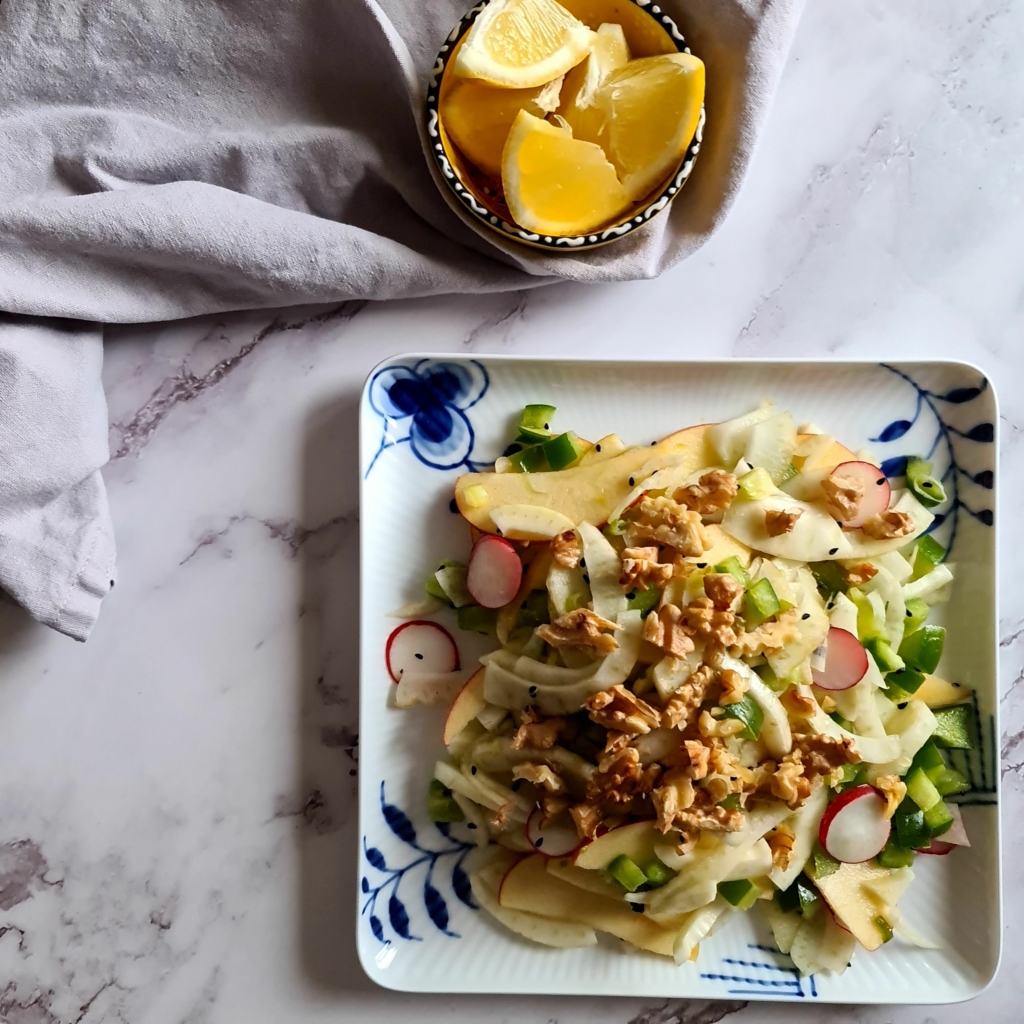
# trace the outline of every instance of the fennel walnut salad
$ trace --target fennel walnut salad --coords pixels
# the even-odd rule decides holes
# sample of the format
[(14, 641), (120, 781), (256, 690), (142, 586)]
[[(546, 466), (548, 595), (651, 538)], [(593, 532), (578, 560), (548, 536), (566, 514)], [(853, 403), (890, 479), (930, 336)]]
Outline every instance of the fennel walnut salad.
[[(912, 881), (916, 853), (945, 854), (968, 841), (954, 796), (968, 789), (968, 781), (945, 761), (944, 748), (969, 748), (975, 731), (969, 690), (936, 676), (945, 630), (928, 622), (931, 606), (947, 599), (953, 578), (942, 548), (927, 532), (944, 494), (927, 461), (911, 458), (896, 488), (868, 452), (853, 453), (832, 437), (767, 403), (736, 420), (684, 429), (651, 446), (627, 447), (614, 433), (593, 444), (551, 429), (554, 408), (528, 405), (496, 472), (464, 474), (456, 483), (455, 503), (470, 526), (472, 549), (466, 561), (445, 561), (427, 581), (428, 594), (389, 639), (387, 655), (397, 706), (451, 700), (444, 728), (445, 759), (438, 761), (425, 798), (435, 823), (461, 822), (483, 851), (470, 883), (477, 902), (512, 932), (554, 948), (594, 945), (598, 931), (681, 964), (698, 958), (700, 942), (736, 912), (763, 913), (778, 945), (804, 973), (845, 970), (857, 945), (872, 951), (896, 936), (920, 946), (931, 943), (899, 918), (898, 899)], [(455, 608), (460, 628), (494, 636), (495, 648), (468, 679), (449, 633), (423, 616), (444, 604)]]

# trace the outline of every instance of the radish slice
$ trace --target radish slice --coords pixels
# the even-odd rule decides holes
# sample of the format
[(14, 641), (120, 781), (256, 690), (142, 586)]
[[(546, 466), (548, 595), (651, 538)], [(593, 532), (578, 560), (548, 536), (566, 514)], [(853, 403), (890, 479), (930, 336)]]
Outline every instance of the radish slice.
[(582, 842), (570, 818), (565, 813), (549, 823), (545, 828), (541, 828), (540, 823), (543, 816), (541, 809), (537, 807), (531, 814), (526, 824), (526, 835), (532, 846), (539, 852), (548, 857), (564, 857), (578, 849)]
[(827, 635), (827, 644), (824, 667), (820, 669), (812, 668), (813, 683), (824, 690), (840, 691), (852, 688), (864, 677), (868, 670), (868, 659), (866, 650), (852, 633), (839, 627), (831, 626)]
[(819, 829), (819, 841), (829, 855), (843, 863), (861, 863), (874, 857), (883, 849), (890, 835), (890, 821), (884, 815), (886, 801), (873, 786), (865, 784), (846, 791), (829, 805), (822, 817)]
[(513, 600), (518, 592), (522, 577), (522, 564), (514, 547), (505, 539), (492, 535), (485, 535), (474, 545), (469, 560), (466, 584), (470, 593), (480, 606), (487, 608), (501, 608)]
[(935, 855), (946, 855), (959, 845), (969, 847), (970, 843), (963, 822), (960, 808), (956, 805), (947, 805), (953, 817), (953, 822), (949, 829), (944, 833), (941, 839), (935, 838), (931, 840), (928, 846), (919, 848), (916, 852)]
[(956, 845), (937, 839), (932, 839), (927, 847), (916, 848), (915, 852), (922, 854), (945, 856), (955, 849)]
[(442, 675), (458, 671), (460, 664), (458, 649), (452, 636), (442, 626), (429, 621), (419, 620), (406, 623), (396, 628), (388, 638), (385, 651), (387, 669), (393, 681), (397, 683), (407, 669), (420, 674)]
[(889, 482), (880, 468), (870, 463), (862, 461), (852, 461), (838, 465), (830, 475), (854, 480), (863, 486), (864, 494), (853, 517), (839, 524), (845, 529), (850, 530), (860, 528), (871, 517), (889, 508), (891, 493)]

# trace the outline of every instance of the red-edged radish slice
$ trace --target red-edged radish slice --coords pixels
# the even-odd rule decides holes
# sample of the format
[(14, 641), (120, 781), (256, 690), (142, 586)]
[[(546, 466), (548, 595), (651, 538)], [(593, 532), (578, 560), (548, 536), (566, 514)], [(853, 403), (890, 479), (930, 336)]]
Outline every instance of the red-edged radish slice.
[(829, 476), (848, 478), (855, 481), (863, 487), (864, 494), (854, 515), (840, 524), (843, 528), (849, 530), (859, 528), (870, 518), (888, 508), (891, 496), (891, 488), (885, 475), (879, 467), (865, 461), (853, 461), (838, 464)]
[(942, 856), (947, 855), (955, 849), (956, 845), (937, 839), (932, 839), (927, 847), (915, 848), (916, 853)]
[(387, 668), (392, 680), (397, 683), (405, 671), (411, 669), (420, 673), (441, 675), (458, 671), (460, 667), (459, 653), (453, 637), (443, 627), (433, 622), (422, 620), (415, 620), (401, 625), (392, 632), (387, 641), (385, 652)]
[(487, 608), (501, 608), (513, 600), (518, 592), (522, 577), (522, 563), (515, 548), (505, 539), (492, 535), (485, 535), (476, 542), (469, 558), (467, 576), (467, 589), (480, 606)]
[(885, 815), (886, 801), (873, 786), (863, 784), (843, 793), (829, 805), (822, 817), (819, 828), (819, 841), (829, 855), (843, 863), (861, 863), (874, 857), (882, 850), (889, 838), (891, 822)]
[(526, 835), (532, 846), (539, 852), (549, 857), (564, 857), (574, 852), (582, 842), (571, 819), (567, 814), (560, 815), (545, 827), (541, 829), (542, 810), (536, 807), (526, 822)]
[(960, 808), (956, 805), (947, 805), (954, 820), (950, 827), (940, 838), (933, 838), (927, 847), (917, 848), (917, 852), (936, 855), (946, 855), (959, 846), (971, 846), (963, 822)]
[(864, 676), (868, 669), (868, 659), (866, 650), (856, 637), (847, 630), (833, 626), (828, 631), (824, 669), (812, 669), (813, 684), (823, 689), (837, 691), (849, 689), (857, 684)]

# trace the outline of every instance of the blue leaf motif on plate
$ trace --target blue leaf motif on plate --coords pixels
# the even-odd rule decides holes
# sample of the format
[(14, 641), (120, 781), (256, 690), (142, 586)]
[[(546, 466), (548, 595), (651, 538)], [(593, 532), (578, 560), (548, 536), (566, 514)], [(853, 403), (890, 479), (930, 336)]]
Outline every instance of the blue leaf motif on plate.
[(384, 942), (384, 936), (383, 927), (380, 921), (376, 916), (371, 914), (369, 918), (369, 922), (372, 932), (379, 941)]
[(406, 939), (414, 938), (409, 931), (410, 922), (408, 914), (403, 903), (393, 892), (389, 899), (388, 906), (389, 919), (392, 927), (399, 936)]
[(884, 460), (881, 465), (881, 470), (886, 477), (891, 479), (900, 477), (906, 475), (907, 456), (897, 456), (892, 458)]
[(890, 443), (903, 437), (912, 427), (913, 422), (906, 420), (897, 420), (888, 424), (878, 436), (870, 439), (873, 442), (877, 442)]
[(421, 463), (439, 470), (448, 470), (464, 467), (474, 470), (478, 464), (470, 459), (475, 441), (475, 432), (466, 412), (482, 399), (489, 386), (489, 377), (483, 365), (474, 360), (465, 363), (439, 360), (420, 360), (413, 366), (388, 366), (376, 372), (367, 388), (370, 407), (384, 420), (384, 430), (380, 444), (366, 472), (367, 477), (382, 452), (391, 447), (405, 443)]
[(447, 931), (449, 922), (449, 914), (446, 902), (439, 891), (427, 881), (424, 886), (424, 902), (429, 916), (438, 929), (443, 932)]
[(393, 833), (409, 845), (416, 843), (416, 831), (408, 817), (398, 808), (385, 802), (382, 806), (382, 812), (386, 822)]
[(389, 869), (383, 854), (376, 847), (368, 847), (365, 851), (366, 858), (372, 865), (380, 870), (385, 871)]
[(472, 897), (472, 891), (470, 882), (468, 877), (460, 864), (456, 864), (452, 873), (452, 882), (453, 890), (458, 898), (465, 904), (472, 909), (476, 910), (478, 908)]
[(953, 389), (940, 396), (935, 396), (946, 402), (954, 404), (962, 404), (973, 400), (981, 395), (986, 387), (962, 387)]

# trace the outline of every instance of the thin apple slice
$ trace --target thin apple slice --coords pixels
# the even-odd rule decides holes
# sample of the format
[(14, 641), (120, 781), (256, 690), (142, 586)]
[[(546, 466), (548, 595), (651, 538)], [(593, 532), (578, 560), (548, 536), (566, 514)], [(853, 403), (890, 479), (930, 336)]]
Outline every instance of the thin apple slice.
[(542, 808), (535, 808), (527, 821), (526, 828), (527, 837), (536, 851), (547, 857), (564, 857), (573, 853), (580, 845), (582, 841), (569, 815), (565, 813), (557, 816), (546, 825), (542, 824), (544, 816)]
[(825, 809), (819, 828), (819, 841), (828, 854), (843, 863), (861, 863), (875, 857), (885, 846), (890, 834), (890, 820), (885, 816), (886, 800), (874, 787), (864, 784), (842, 793)]
[(866, 949), (874, 950), (883, 944), (883, 935), (876, 922), (877, 917), (885, 915), (892, 905), (873, 892), (871, 886), (887, 881), (895, 872), (867, 863), (842, 863), (837, 871), (816, 880), (817, 887), (835, 916), (837, 923), (849, 930)]
[(856, 636), (846, 630), (833, 626), (828, 630), (826, 657), (824, 669), (812, 669), (813, 683), (824, 690), (840, 691), (852, 688), (864, 677), (868, 670), (868, 659), (867, 652)]
[(487, 704), (483, 692), (484, 669), (480, 668), (465, 682), (452, 703), (445, 721), (443, 736), (443, 741), (446, 747), (474, 719), (484, 710)]
[(644, 865), (656, 858), (655, 844), (661, 837), (653, 821), (643, 821), (617, 827), (599, 836), (581, 848), (574, 858), (574, 862), (577, 867), (593, 870), (603, 870), (619, 855), (626, 855), (638, 865)]
[(506, 538), (524, 540), (548, 540), (575, 528), (575, 523), (561, 512), (536, 505), (516, 503), (496, 507), (491, 510), (491, 517), (498, 531)]
[(518, 592), (522, 578), (523, 566), (516, 549), (505, 539), (492, 535), (485, 535), (478, 540), (472, 550), (468, 564), (467, 587), (478, 604), (485, 608), (501, 608), (510, 603)]
[(458, 649), (454, 640), (446, 629), (436, 623), (425, 620), (415, 620), (401, 624), (391, 633), (386, 643), (385, 656), (388, 671), (393, 681), (397, 684), (405, 671), (411, 669), (418, 672), (437, 674), (444, 674), (458, 671), (460, 665)]
[(863, 489), (863, 495), (858, 504), (855, 514), (842, 522), (842, 527), (847, 530), (860, 528), (868, 519), (888, 508), (891, 496), (891, 489), (885, 474), (879, 467), (864, 461), (849, 461), (837, 465), (830, 475), (837, 478), (848, 479)]
[(552, 858), (547, 861), (546, 870), (554, 876), (579, 888), (608, 898), (619, 899), (623, 898), (623, 887), (613, 881), (602, 871), (589, 870), (578, 867), (568, 858)]
[(401, 709), (418, 704), (430, 704), (450, 701), (452, 697), (463, 685), (465, 674), (460, 671), (448, 673), (434, 673), (411, 668), (402, 673), (395, 691), (395, 705)]

